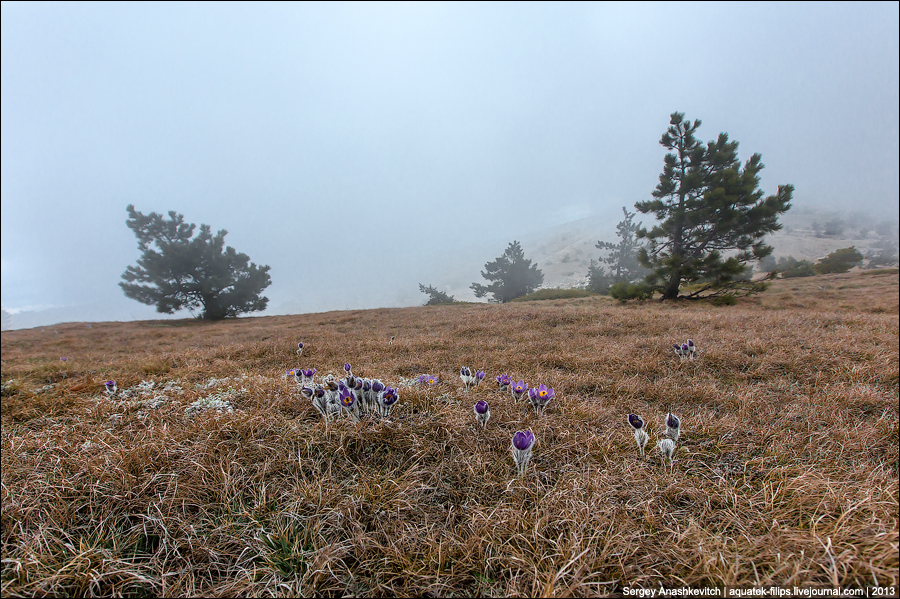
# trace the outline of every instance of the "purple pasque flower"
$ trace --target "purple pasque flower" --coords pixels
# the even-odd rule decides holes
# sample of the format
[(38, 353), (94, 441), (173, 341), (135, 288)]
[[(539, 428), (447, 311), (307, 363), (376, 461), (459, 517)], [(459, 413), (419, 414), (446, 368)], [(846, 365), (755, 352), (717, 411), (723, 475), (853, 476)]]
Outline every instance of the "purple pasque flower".
[(528, 392), (530, 400), (538, 416), (542, 415), (543, 411), (546, 406), (554, 396), (554, 392), (553, 388), (548, 388), (543, 383), (539, 387), (529, 389)]
[(480, 400), (474, 404), (474, 411), (476, 420), (483, 430), (490, 418), (490, 410), (487, 402), (483, 400)]
[(371, 389), (375, 394), (381, 393), (385, 389), (385, 385), (381, 381), (376, 379), (372, 381)]
[(399, 396), (397, 390), (388, 386), (387, 385), (379, 395), (378, 405), (381, 415), (386, 418), (388, 417), (392, 408), (397, 402), (399, 400)]
[(428, 386), (432, 386), (436, 385), (439, 381), (439, 377), (434, 375), (423, 374), (418, 377), (418, 382)]
[(349, 410), (352, 409), (356, 401), (356, 397), (354, 393), (348, 387), (344, 385), (340, 385), (338, 394), (338, 398), (341, 404), (344, 408)]
[(67, 362), (68, 360), (68, 358), (66, 357), (60, 357), (60, 361), (63, 362)]
[(503, 392), (507, 391), (511, 385), (511, 380), (508, 374), (504, 373), (497, 376), (496, 379), (500, 391)]
[(695, 344), (692, 339), (688, 339), (687, 341), (689, 356), (692, 361), (693, 359), (695, 354), (696, 348)]
[(642, 429), (644, 425), (644, 421), (639, 415), (631, 413), (627, 418), (629, 424), (635, 429)]
[(628, 415), (627, 420), (634, 430), (633, 434), (641, 456), (644, 457), (644, 448), (649, 440), (649, 436), (644, 428), (644, 420), (639, 416), (633, 413)]
[(485, 371), (481, 370), (475, 372), (474, 377), (474, 385), (477, 386), (484, 379), (486, 375)]
[(351, 365), (349, 363), (345, 363), (343, 366), (344, 371), (349, 375), (352, 375), (351, 369)]
[(105, 389), (108, 395), (112, 396), (116, 393), (117, 389), (117, 385), (115, 380), (108, 380), (105, 384)]
[(516, 464), (519, 476), (523, 475), (531, 456), (533, 446), (535, 442), (535, 435), (529, 430), (518, 431), (513, 435), (511, 448), (513, 459)]
[(304, 344), (301, 342), (299, 342), (298, 345), (296, 352), (298, 356), (301, 356), (304, 348)]
[(338, 393), (338, 401), (341, 407), (349, 413), (354, 421), (358, 423), (359, 417), (359, 405), (355, 394), (351, 389), (341, 384)]
[(677, 442), (680, 435), (680, 421), (678, 417), (671, 413), (668, 413), (666, 419), (666, 434), (673, 442)]
[(535, 441), (535, 436), (529, 429), (524, 431), (518, 431), (513, 435), (512, 442), (513, 446), (520, 451), (525, 451), (531, 449)]
[(521, 398), (524, 393), (528, 390), (528, 384), (523, 380), (514, 383), (511, 387), (511, 391), (517, 400)]
[(311, 384), (317, 371), (316, 369), (310, 368), (304, 369), (298, 369), (297, 374), (301, 379), (301, 384)]
[(384, 405), (391, 406), (398, 401), (399, 397), (396, 389), (389, 387), (385, 387), (381, 394), (381, 403)]

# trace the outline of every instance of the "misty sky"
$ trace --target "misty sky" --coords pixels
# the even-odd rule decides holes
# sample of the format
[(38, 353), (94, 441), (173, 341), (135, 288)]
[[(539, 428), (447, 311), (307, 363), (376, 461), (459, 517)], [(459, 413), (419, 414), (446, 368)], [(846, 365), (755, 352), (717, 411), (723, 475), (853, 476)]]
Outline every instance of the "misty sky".
[(230, 231), (225, 242), (271, 268), (270, 313), (422, 304), (417, 282), (429, 284), (461, 247), (489, 246), (470, 278), (479, 281), (478, 266), (502, 253), (507, 242), (545, 227), (592, 214), (609, 214), (613, 228), (623, 207), (648, 198), (657, 183), (665, 151), (658, 144), (673, 110), (704, 121), (698, 136), (707, 141), (724, 131), (740, 143), (740, 159), (763, 154), (762, 190), (769, 195), (785, 182), (796, 185), (794, 205), (850, 206), (898, 218), (899, 3), (552, 4), (110, 4), (2, 4), (2, 305), (7, 310), (110, 302), (151, 318), (153, 311), (123, 297), (119, 276), (139, 255), (134, 234), (124, 225), (129, 202), (142, 212), (178, 210), (188, 221)]

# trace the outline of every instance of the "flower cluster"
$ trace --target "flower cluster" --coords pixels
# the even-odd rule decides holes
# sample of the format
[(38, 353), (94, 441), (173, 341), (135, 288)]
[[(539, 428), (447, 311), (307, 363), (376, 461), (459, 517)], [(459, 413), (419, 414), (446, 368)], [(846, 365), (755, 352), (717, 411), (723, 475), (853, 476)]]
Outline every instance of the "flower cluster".
[(460, 376), (467, 390), (469, 386), (477, 387), (486, 375), (484, 371), (472, 370), (467, 366), (463, 366), (460, 370)]
[(419, 383), (429, 387), (433, 387), (439, 383), (439, 377), (434, 375), (421, 374), (418, 378)]
[(541, 416), (546, 406), (554, 396), (554, 392), (553, 388), (548, 388), (542, 383), (538, 388), (532, 388), (528, 390), (529, 398), (537, 416)]
[[(671, 465), (677, 442), (680, 436), (680, 419), (672, 413), (668, 413), (664, 422), (666, 428), (657, 444), (657, 450), (664, 464), (668, 461), (668, 464)], [(644, 456), (644, 448), (649, 440), (649, 436), (645, 428), (643, 419), (638, 414), (629, 414), (627, 418), (628, 422), (634, 430), (634, 436), (641, 456)]]
[(377, 414), (386, 419), (399, 398), (398, 389), (387, 386), (381, 380), (364, 378), (353, 375), (350, 364), (344, 364), (343, 369), (347, 375), (342, 379), (337, 379), (331, 374), (326, 375), (320, 385), (314, 382), (315, 369), (298, 369), (294, 374), (302, 396), (309, 400), (318, 412), (325, 418), (346, 413), (355, 421), (369, 414)]
[(693, 360), (696, 352), (696, 346), (692, 339), (688, 339), (686, 343), (678, 344), (673, 344), (673, 346), (675, 353), (682, 361), (686, 358)]

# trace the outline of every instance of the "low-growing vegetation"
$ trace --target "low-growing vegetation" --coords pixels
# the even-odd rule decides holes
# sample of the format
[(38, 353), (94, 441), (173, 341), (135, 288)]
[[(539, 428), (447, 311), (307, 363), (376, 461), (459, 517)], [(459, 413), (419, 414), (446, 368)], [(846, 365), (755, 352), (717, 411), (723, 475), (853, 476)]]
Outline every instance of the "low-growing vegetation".
[[(183, 321), (71, 324), (2, 333), (2, 573), (2, 596), (75, 595), (243, 596), (353, 595), (362, 596), (591, 596), (621, 593), (625, 587), (742, 586), (860, 587), (898, 585), (898, 275), (867, 277), (852, 273), (773, 281), (770, 289), (720, 310), (704, 302), (620, 302), (597, 296), (532, 303), (462, 304), (449, 311), (420, 307), (240, 319), (220, 322)], [(360, 377), (378, 377), (400, 394), (388, 418), (322, 418), (285, 372), (300, 367), (338, 375), (346, 362)], [(541, 416), (496, 386), (500, 374), (554, 391)], [(664, 467), (655, 451), (669, 412), (679, 417), (680, 434), (672, 462)], [(650, 435), (645, 458), (639, 452), (627, 414), (640, 415)], [(518, 430), (527, 443), (528, 461), (514, 462), (511, 441)], [(697, 344), (694, 359), (675, 356), (671, 347), (689, 337)], [(480, 384), (463, 387), (460, 366), (488, 373)], [(473, 406), (487, 402), (491, 415), (482, 429)]]
[(541, 289), (527, 295), (517, 298), (511, 301), (519, 302), (558, 299), (568, 299), (589, 297), (596, 294), (584, 289), (571, 289), (547, 288)]

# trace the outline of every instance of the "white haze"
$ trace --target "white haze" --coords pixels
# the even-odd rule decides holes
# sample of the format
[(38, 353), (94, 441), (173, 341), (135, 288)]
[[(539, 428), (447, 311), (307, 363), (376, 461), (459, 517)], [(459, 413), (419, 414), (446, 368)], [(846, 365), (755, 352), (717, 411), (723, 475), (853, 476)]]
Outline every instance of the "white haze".
[(152, 309), (125, 298), (118, 286), (121, 273), (139, 257), (134, 235), (125, 225), (127, 203), (146, 213), (176, 210), (192, 222), (230, 231), (225, 242), (271, 268), (269, 314), (420, 304), (418, 283), (456, 286), (480, 280), (479, 270), (515, 239), (536, 238), (551, 225), (599, 214), (597, 239), (612, 235), (622, 207), (650, 197), (665, 155), (658, 143), (673, 110), (703, 121), (699, 136), (706, 141), (723, 131), (739, 142), (742, 161), (757, 151), (763, 158), (762, 189), (769, 195), (783, 182), (796, 185), (795, 206), (851, 207), (898, 219), (898, 70), (898, 3), (433, 4), (429, 3), (327, 4), (44, 4), (2, 3), (2, 305), (8, 312), (54, 307), (50, 320), (99, 320), (159, 317)]

